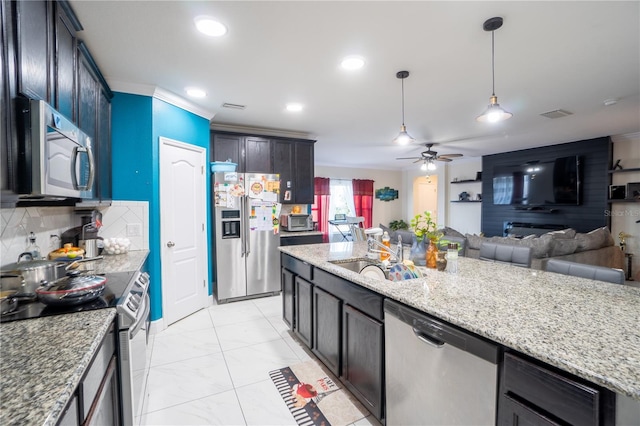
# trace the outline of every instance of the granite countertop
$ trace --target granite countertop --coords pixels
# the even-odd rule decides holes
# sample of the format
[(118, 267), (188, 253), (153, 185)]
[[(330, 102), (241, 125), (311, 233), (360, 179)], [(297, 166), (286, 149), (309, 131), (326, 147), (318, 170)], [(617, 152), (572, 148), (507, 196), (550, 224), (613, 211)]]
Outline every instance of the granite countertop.
[(412, 307), (586, 379), (618, 393), (640, 400), (640, 288), (596, 281), (525, 268), (461, 257), (459, 261), (459, 273), (453, 274), (425, 268), (425, 278), (394, 282), (366, 277), (329, 262), (366, 257), (367, 243), (344, 242), (329, 244), (318, 244), (280, 247), (281, 251), (315, 266)]
[(116, 314), (115, 309), (96, 310), (0, 324), (0, 425), (54, 425), (58, 420), (106, 333)]
[(323, 234), (319, 231), (280, 231), (280, 236), (283, 237), (287, 237), (306, 236), (317, 235), (321, 235)]
[(149, 250), (138, 250), (136, 251), (131, 251), (125, 254), (115, 255), (103, 255), (103, 259), (99, 260), (81, 263), (78, 270), (91, 271), (96, 274), (136, 271), (141, 269), (149, 253)]
[[(116, 314), (115, 308), (110, 308), (10, 322), (0, 324), (0, 425), (54, 425), (58, 420), (100, 344)], [(91, 271), (97, 274), (135, 271), (141, 269), (149, 253), (147, 249), (120, 255), (105, 255), (103, 259), (80, 264), (79, 270)]]

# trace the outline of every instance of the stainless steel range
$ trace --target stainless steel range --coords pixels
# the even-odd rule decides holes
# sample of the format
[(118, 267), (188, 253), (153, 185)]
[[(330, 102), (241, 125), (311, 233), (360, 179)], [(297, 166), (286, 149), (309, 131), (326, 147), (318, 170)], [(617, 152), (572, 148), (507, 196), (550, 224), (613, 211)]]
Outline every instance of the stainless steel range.
[(118, 340), (121, 380), (122, 416), (123, 425), (128, 426), (136, 423), (135, 419), (141, 415), (143, 396), (148, 373), (147, 364), (147, 357), (148, 339), (150, 324), (149, 314), (150, 310), (150, 299), (148, 294), (150, 279), (146, 271), (135, 275), (121, 298), (116, 305), (117, 313)]

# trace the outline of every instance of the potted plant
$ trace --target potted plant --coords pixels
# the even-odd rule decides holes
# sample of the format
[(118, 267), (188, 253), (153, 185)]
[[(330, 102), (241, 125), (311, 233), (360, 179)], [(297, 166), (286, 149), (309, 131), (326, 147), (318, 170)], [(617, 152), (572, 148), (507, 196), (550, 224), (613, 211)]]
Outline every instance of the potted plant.
[(400, 219), (401, 220), (395, 220), (390, 222), (389, 224), (389, 228), (394, 231), (401, 230), (406, 230), (410, 227), (409, 226), (404, 220)]
[[(438, 242), (443, 236), (442, 232), (438, 231), (436, 222), (432, 218), (430, 210), (423, 213), (417, 214), (411, 219), (410, 224), (411, 228), (415, 234), (416, 238), (413, 245), (411, 258), (415, 264), (422, 265), (426, 264), (427, 267), (436, 268), (437, 256), (438, 249), (437, 246)], [(430, 245), (426, 246), (427, 240)]]

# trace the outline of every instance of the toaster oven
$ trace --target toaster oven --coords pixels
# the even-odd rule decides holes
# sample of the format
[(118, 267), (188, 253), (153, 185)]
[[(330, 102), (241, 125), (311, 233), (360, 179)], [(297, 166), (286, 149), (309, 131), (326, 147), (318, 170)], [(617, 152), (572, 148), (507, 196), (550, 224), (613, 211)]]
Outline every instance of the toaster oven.
[(313, 231), (313, 222), (311, 214), (289, 214), (287, 215), (282, 215), (280, 219), (280, 223), (283, 230), (291, 232), (300, 231)]

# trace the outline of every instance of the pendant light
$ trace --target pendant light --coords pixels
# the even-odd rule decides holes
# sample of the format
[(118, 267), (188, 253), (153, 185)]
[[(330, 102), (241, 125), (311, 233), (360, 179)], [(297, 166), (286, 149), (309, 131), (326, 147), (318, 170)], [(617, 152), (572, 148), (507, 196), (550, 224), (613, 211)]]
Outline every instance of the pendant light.
[(495, 94), (495, 82), (494, 37), (494, 31), (502, 27), (503, 22), (503, 18), (499, 17), (494, 17), (485, 21), (482, 28), (486, 31), (491, 31), (492, 37), (492, 94), (490, 98), (490, 103), (486, 110), (481, 115), (476, 118), (477, 121), (493, 123), (506, 120), (512, 117), (512, 113), (508, 112), (501, 107), (500, 106), (497, 101), (497, 97)]
[(406, 128), (404, 121), (404, 79), (409, 76), (409, 71), (399, 71), (396, 75), (397, 79), (401, 79), (402, 85), (402, 123), (400, 132), (397, 137), (393, 139), (393, 143), (400, 145), (406, 145), (415, 141), (416, 140), (407, 133)]

